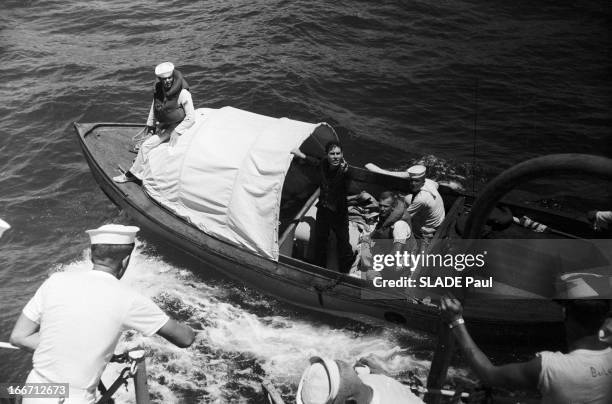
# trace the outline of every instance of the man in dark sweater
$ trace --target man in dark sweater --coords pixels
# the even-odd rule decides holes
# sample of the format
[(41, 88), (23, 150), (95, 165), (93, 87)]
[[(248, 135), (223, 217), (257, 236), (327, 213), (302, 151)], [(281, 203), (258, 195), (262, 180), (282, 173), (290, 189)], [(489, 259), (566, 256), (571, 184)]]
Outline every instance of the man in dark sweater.
[(347, 199), (348, 184), (350, 180), (348, 165), (344, 159), (341, 145), (336, 141), (329, 141), (325, 147), (326, 156), (319, 160), (306, 155), (297, 149), (292, 152), (295, 156), (304, 160), (309, 164), (317, 166), (320, 172), (320, 194), (317, 209), (314, 244), (314, 251), (313, 264), (325, 267), (327, 260), (327, 246), (330, 229), (334, 232), (336, 237), (338, 256), (338, 267), (340, 272), (345, 273), (349, 272), (354, 257), (352, 247), (349, 242), (348, 222)]

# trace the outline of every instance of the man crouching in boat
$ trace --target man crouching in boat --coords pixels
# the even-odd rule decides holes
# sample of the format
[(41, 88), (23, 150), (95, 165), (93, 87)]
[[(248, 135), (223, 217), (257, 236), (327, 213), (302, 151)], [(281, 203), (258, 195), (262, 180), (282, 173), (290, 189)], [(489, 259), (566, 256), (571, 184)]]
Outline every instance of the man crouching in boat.
[(146, 125), (148, 132), (153, 135), (143, 143), (131, 168), (124, 174), (114, 177), (113, 180), (118, 183), (123, 183), (131, 181), (141, 181), (145, 161), (149, 152), (163, 142), (170, 141), (170, 146), (173, 146), (181, 135), (195, 123), (195, 111), (188, 84), (179, 71), (175, 69), (173, 64), (169, 62), (164, 62), (155, 67), (155, 73), (158, 79), (155, 85), (152, 103)]
[[(147, 336), (158, 334), (179, 347), (188, 347), (193, 343), (195, 336), (191, 328), (170, 318), (154, 303), (119, 281), (126, 271), (134, 246), (134, 239), (139, 227), (110, 224), (87, 232), (91, 240), (92, 270), (61, 272), (53, 274), (40, 287), (24, 308), (10, 336), (11, 344), (33, 352), (33, 368), (27, 379), (26, 383), (69, 383), (67, 404), (95, 403), (95, 391), (104, 370), (111, 357), (122, 332), (127, 329), (135, 329)], [(23, 404), (36, 403), (58, 403), (58, 399), (24, 398)]]
[(304, 371), (297, 390), (296, 399), (296, 404), (321, 404), (344, 403), (367, 404), (421, 404), (424, 402), (414, 394), (409, 387), (384, 374), (374, 374), (366, 367), (358, 367), (359, 373), (347, 363), (342, 361), (318, 357), (311, 357), (311, 365)]
[(406, 179), (410, 181), (410, 193), (406, 196), (405, 201), (408, 205), (407, 212), (411, 215), (413, 230), (416, 238), (422, 241), (421, 250), (425, 249), (426, 245), (445, 218), (445, 212), (443, 200), (438, 190), (438, 183), (430, 179), (426, 178), (426, 167), (422, 165), (414, 165), (404, 172), (393, 172), (382, 169), (371, 163), (367, 163), (366, 168), (371, 171)]
[(563, 301), (565, 316), (565, 324), (569, 353), (553, 352), (539, 352), (536, 358), (526, 362), (495, 366), (491, 362), (473, 341), (464, 323), (461, 303), (456, 299), (447, 296), (442, 298), (441, 307), (445, 317), (468, 362), (485, 385), (510, 389), (520, 389), (539, 390), (542, 395), (542, 404), (566, 404), (577, 403), (610, 404), (612, 399), (612, 348), (606, 338), (606, 323), (604, 319), (609, 309), (609, 301), (604, 299), (594, 300), (580, 299)]
[[(395, 254), (404, 251), (410, 254), (416, 254), (418, 246), (416, 240), (411, 228), (411, 219), (410, 215), (407, 211), (407, 204), (402, 196), (392, 191), (383, 191), (379, 197), (378, 204), (380, 212), (378, 222), (374, 230), (369, 236), (370, 239), (379, 241), (386, 240), (392, 240), (392, 247), (388, 249), (388, 245), (383, 243), (383, 250), (375, 244), (374, 249), (370, 254), (379, 255)], [(374, 267), (374, 274), (379, 277), (379, 274)], [(397, 269), (402, 269), (394, 266), (393, 271)], [(368, 276), (372, 276), (372, 272), (368, 272)], [(387, 273), (385, 277), (389, 277), (388, 270)]]
[[(378, 204), (380, 212), (378, 223), (370, 238), (379, 239), (394, 239), (394, 248), (392, 252), (399, 251), (405, 249), (412, 253), (414, 240), (410, 224), (411, 222), (411, 215), (406, 211), (407, 206), (404, 200), (400, 195), (390, 191), (385, 191), (380, 194)], [(409, 241), (411, 245), (406, 245)]]

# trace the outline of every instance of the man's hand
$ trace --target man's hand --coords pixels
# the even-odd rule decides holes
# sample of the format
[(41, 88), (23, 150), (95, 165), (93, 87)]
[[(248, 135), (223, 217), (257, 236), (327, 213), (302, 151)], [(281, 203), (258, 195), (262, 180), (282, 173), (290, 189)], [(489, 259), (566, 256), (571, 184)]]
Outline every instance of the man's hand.
[(170, 135), (169, 146), (169, 147), (173, 148), (177, 144), (180, 134), (177, 132), (173, 130)]
[(353, 367), (360, 367), (367, 366), (370, 370), (370, 374), (381, 374), (389, 376), (389, 372), (386, 370), (385, 363), (381, 359), (374, 356), (374, 355), (370, 354), (369, 356), (360, 358), (358, 360)]
[(156, 127), (154, 126), (146, 126), (146, 133), (149, 135), (153, 135), (155, 133)]
[(340, 164), (340, 168), (341, 172), (346, 173), (348, 170), (348, 162), (347, 164), (346, 160), (342, 159), (342, 162)]
[(294, 149), (290, 151), (290, 153), (301, 159), (305, 159), (306, 157), (306, 155), (298, 148), (294, 148)]
[(442, 315), (445, 320), (450, 323), (462, 317), (463, 308), (460, 301), (451, 295), (446, 295), (441, 298), (441, 305)]

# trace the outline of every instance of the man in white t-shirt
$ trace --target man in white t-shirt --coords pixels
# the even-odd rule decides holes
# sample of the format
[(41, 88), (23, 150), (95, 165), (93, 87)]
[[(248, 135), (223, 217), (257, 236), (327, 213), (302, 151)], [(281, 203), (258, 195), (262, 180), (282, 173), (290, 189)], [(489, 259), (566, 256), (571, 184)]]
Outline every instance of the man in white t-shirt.
[(462, 317), (462, 306), (458, 300), (450, 297), (442, 297), (442, 310), (457, 341), (472, 368), (485, 385), (514, 389), (539, 390), (542, 395), (542, 404), (572, 404), (576, 403), (607, 404), (612, 403), (612, 348), (600, 334), (599, 327), (605, 327), (604, 318), (609, 308), (609, 301), (580, 299), (564, 301), (566, 336), (567, 334), (569, 353), (541, 351), (532, 361), (495, 366), (490, 361), (474, 342), (468, 332)]
[(422, 165), (416, 165), (411, 167), (406, 171), (411, 182), (410, 187), (411, 193), (406, 196), (407, 210), (412, 217), (415, 233), (419, 238), (426, 237), (433, 234), (443, 221), (445, 217), (445, 213), (444, 204), (441, 196), (438, 191), (438, 185), (435, 181), (425, 178), (426, 172), (426, 167)]
[[(10, 342), (14, 345), (33, 352), (33, 368), (27, 379), (27, 383), (69, 383), (69, 396), (65, 404), (94, 403), (95, 391), (103, 371), (110, 359), (121, 334), (125, 329), (134, 329), (148, 336), (158, 334), (179, 347), (187, 347), (193, 343), (195, 335), (191, 328), (168, 317), (155, 303), (131, 289), (119, 280), (124, 274), (129, 263), (138, 227), (110, 224), (87, 232), (91, 239), (91, 257), (94, 269), (54, 273), (42, 284), (24, 308), (11, 334)], [(37, 399), (23, 399), (23, 404), (52, 402), (57, 403), (58, 399)]]
[(594, 230), (602, 232), (612, 230), (612, 211), (590, 211), (587, 213), (587, 217), (592, 224)]
[(422, 400), (413, 393), (408, 386), (384, 374), (373, 374), (368, 371), (359, 373), (350, 365), (342, 361), (319, 357), (311, 357), (310, 366), (304, 371), (297, 390), (296, 399), (296, 404), (320, 404), (343, 403), (368, 404), (423, 404)]

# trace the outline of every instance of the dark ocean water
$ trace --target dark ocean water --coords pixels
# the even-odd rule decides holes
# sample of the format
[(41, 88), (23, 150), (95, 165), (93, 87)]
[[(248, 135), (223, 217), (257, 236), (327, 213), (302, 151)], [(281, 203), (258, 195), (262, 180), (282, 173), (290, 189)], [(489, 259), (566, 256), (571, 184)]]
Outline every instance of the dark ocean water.
[[(612, 156), (611, 9), (606, 1), (388, 1), (384, 2), (350, 1), (85, 1), (50, 0), (44, 1), (4, 1), (0, 13), (0, 44), (2, 75), (0, 90), (0, 216), (13, 226), (0, 242), (0, 340), (7, 340), (18, 312), (51, 270), (87, 266), (87, 238), (83, 231), (105, 223), (128, 221), (96, 186), (76, 142), (71, 122), (144, 122), (150, 104), (154, 65), (170, 59), (188, 78), (196, 107), (234, 106), (270, 116), (328, 122), (338, 129), (348, 160), (357, 166), (371, 161), (389, 168), (404, 168), (416, 160), (425, 159), (436, 177), (461, 180), (467, 188), (478, 187), (503, 169), (528, 158), (550, 153), (575, 152)], [(168, 310), (203, 329), (195, 347), (181, 352), (156, 339), (144, 341), (155, 355), (150, 371), (152, 388), (160, 402), (257, 402), (258, 377), (269, 374), (289, 398), (309, 355), (318, 352), (350, 361), (370, 353), (391, 357), (390, 370), (412, 367), (424, 379), (429, 364), (428, 339), (408, 331), (377, 329), (297, 311), (227, 281), (143, 233), (129, 280)], [(529, 185), (516, 196), (524, 201), (577, 212), (612, 206), (612, 191), (605, 184), (574, 181), (565, 184), (541, 183)], [(23, 380), (30, 366), (30, 355), (0, 350), (0, 382)], [(459, 367), (453, 373), (459, 381), (467, 372)]]

